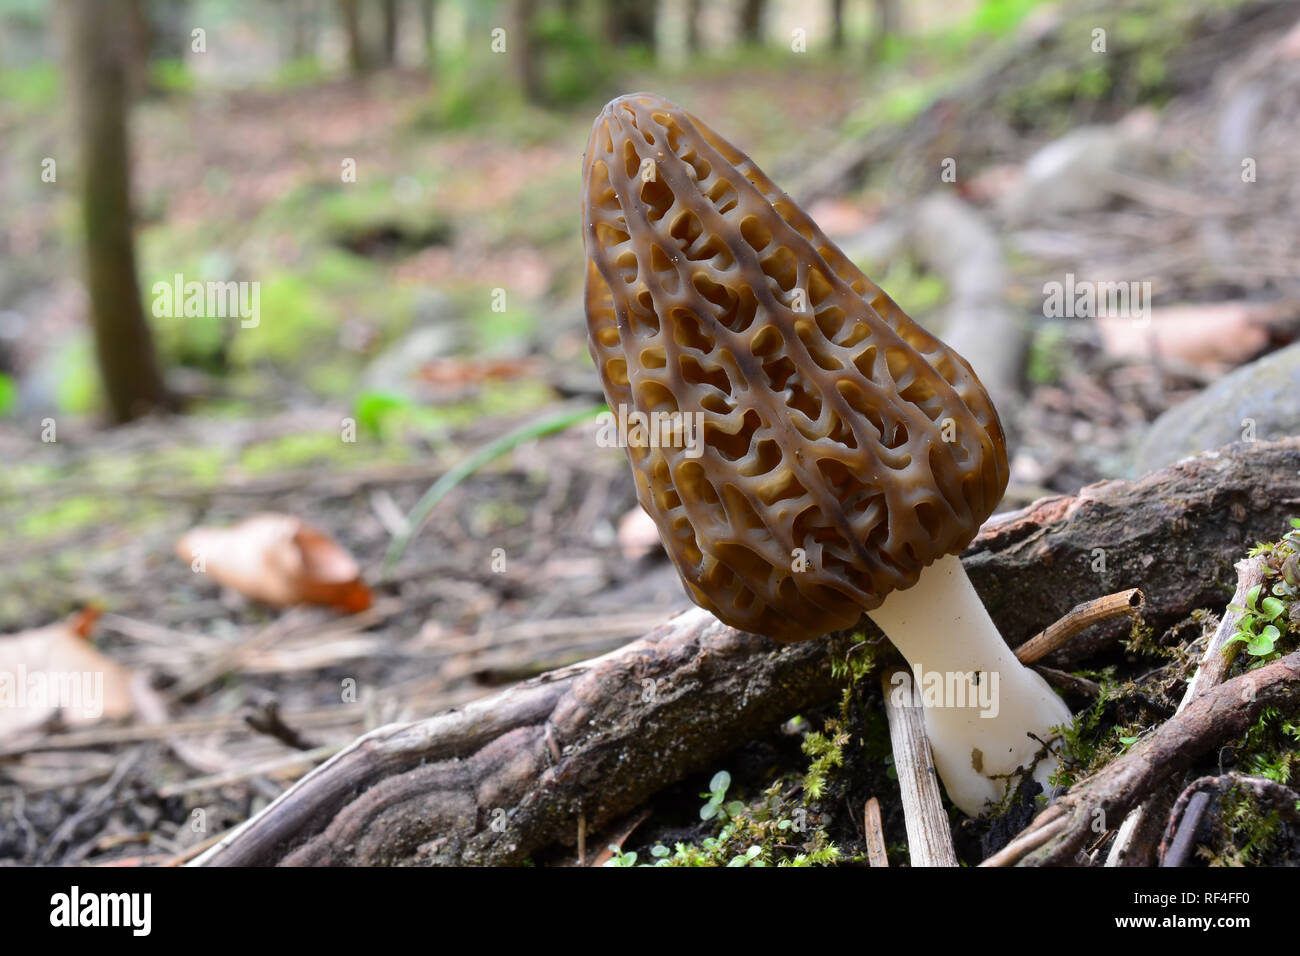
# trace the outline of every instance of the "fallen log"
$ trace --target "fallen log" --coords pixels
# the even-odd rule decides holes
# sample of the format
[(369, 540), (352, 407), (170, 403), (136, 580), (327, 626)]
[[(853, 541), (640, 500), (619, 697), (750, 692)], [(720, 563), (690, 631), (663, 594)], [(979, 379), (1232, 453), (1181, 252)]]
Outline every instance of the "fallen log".
[[(589, 833), (640, 805), (665, 786), (713, 764), (740, 743), (768, 732), (792, 713), (832, 700), (839, 682), (830, 673), (831, 656), (846, 652), (846, 635), (786, 646), (728, 628), (701, 610), (691, 609), (618, 651), (531, 680), (469, 705), (412, 723), (382, 727), (361, 737), (195, 861), (201, 865), (273, 865), (513, 864), (550, 845), (575, 846), (580, 825)], [(1253, 541), (1274, 538), (1300, 508), (1300, 437), (1273, 443), (1243, 443), (1180, 463), (1132, 482), (1105, 482), (991, 519), (964, 557), (970, 575), (1002, 633), (1014, 645), (1024, 642), (1088, 597), (1139, 586), (1147, 597), (1146, 621), (1160, 627), (1172, 623), (1198, 607), (1221, 606), (1232, 588), (1233, 564)], [(1051, 658), (1079, 659), (1120, 632), (1100, 624), (1095, 637), (1079, 636)]]

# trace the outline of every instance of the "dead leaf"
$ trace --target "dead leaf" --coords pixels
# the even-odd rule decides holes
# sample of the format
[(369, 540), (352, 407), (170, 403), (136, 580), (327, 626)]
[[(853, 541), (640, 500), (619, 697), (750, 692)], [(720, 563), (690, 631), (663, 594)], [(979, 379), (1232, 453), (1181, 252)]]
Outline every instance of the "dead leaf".
[(439, 386), (458, 387), (483, 384), (487, 382), (521, 379), (538, 372), (538, 362), (527, 358), (448, 358), (429, 360), (420, 367), (419, 376), (426, 381)]
[(847, 237), (860, 233), (869, 227), (877, 217), (877, 211), (859, 201), (827, 198), (815, 201), (808, 213), (819, 225), (829, 237)]
[(183, 535), (176, 544), (176, 553), (198, 572), (207, 572), (214, 580), (252, 599), (278, 606), (320, 604), (353, 614), (368, 609), (372, 603), (371, 591), (360, 578), (360, 566), (346, 550), (324, 532), (295, 517), (282, 514), (268, 513), (255, 515), (229, 528), (198, 527)]
[(650, 554), (662, 546), (658, 529), (651, 517), (638, 505), (629, 510), (620, 520), (617, 532), (617, 539), (621, 550), (625, 558), (630, 561), (636, 561)]
[(1148, 360), (1154, 354), (1204, 366), (1221, 368), (1239, 364), (1262, 352), (1270, 342), (1269, 325), (1287, 316), (1286, 306), (1266, 303), (1223, 302), (1208, 304), (1185, 304), (1152, 309), (1148, 322), (1135, 322), (1132, 318), (1105, 316), (1097, 319), (1104, 347), (1112, 356)]
[(65, 725), (73, 726), (129, 716), (132, 712), (131, 671), (94, 649), (88, 637), (100, 612), (89, 608), (65, 622), (0, 638), (0, 739), (39, 726), (57, 715)]

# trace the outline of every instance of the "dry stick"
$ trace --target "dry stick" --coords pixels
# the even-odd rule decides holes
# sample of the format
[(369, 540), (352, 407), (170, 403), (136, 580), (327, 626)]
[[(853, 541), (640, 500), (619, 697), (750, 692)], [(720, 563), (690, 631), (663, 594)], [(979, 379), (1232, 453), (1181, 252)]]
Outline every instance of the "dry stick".
[(882, 687), (895, 767), (899, 781), (912, 867), (956, 867), (958, 863), (953, 846), (948, 816), (943, 806), (937, 775), (924, 725), (922, 702), (909, 671), (896, 667), (882, 674)]
[(873, 796), (866, 802), (864, 814), (864, 831), (869, 865), (874, 868), (887, 868), (889, 864), (879, 802), (877, 798)]
[(168, 858), (158, 865), (163, 868), (178, 867), (187, 863), (216, 844), (231, 831), (227, 830), (213, 835), (202, 841), (191, 846)]
[[(307, 625), (309, 619), (300, 607), (293, 609), (250, 635), (223, 649), (168, 691), (170, 701), (179, 702), (189, 697), (224, 675), (238, 669), (247, 657), (257, 651), (263, 650)], [(320, 629), (319, 636), (351, 633), (371, 627), (404, 608), (405, 604), (399, 600), (380, 601), (369, 609), (347, 617)]]
[(1064, 616), (1015, 650), (1016, 657), (1022, 663), (1027, 665), (1039, 660), (1068, 643), (1071, 638), (1096, 623), (1123, 615), (1139, 616), (1145, 605), (1145, 597), (1140, 589), (1132, 588), (1079, 604)]
[(260, 733), (268, 735), (297, 750), (307, 751), (318, 747), (319, 743), (303, 735), (297, 728), (286, 722), (279, 709), (279, 702), (274, 698), (269, 698), (254, 706), (250, 707), (244, 715), (247, 725)]
[[(1197, 696), (1184, 710), (1165, 722), (1124, 755), (1074, 786), (1053, 806), (1039, 815), (1009, 846), (988, 861), (988, 865), (1068, 865), (1077, 862), (1077, 853), (1095, 839), (1107, 816), (1113, 817), (1129, 812), (1173, 782), (1215, 748), (1243, 734), (1267, 708), (1289, 709), (1300, 703), (1300, 650), (1272, 663), (1239, 676)], [(1053, 832), (1045, 840), (1040, 830), (1049, 825)]]
[(1169, 816), (1169, 822), (1159, 848), (1160, 866), (1180, 867), (1190, 852), (1192, 839), (1199, 822), (1199, 812), (1194, 814), (1194, 807), (1203, 796), (1202, 811), (1212, 792), (1218, 797), (1233, 790), (1246, 790), (1256, 798), (1262, 811), (1275, 812), (1292, 824), (1300, 822), (1300, 795), (1295, 790), (1267, 778), (1231, 772), (1220, 776), (1205, 776), (1194, 781), (1186, 787), (1175, 802)]
[(979, 866), (990, 867), (1003, 867), (1013, 865), (1030, 852), (1041, 846), (1065, 829), (1069, 820), (1064, 808), (1057, 804), (1042, 813), (1027, 830), (1020, 834), (999, 851), (982, 862)]
[(91, 795), (76, 813), (64, 820), (48, 841), (40, 861), (43, 865), (51, 863), (61, 848), (73, 838), (81, 824), (112, 801), (123, 779), (134, 770), (141, 759), (143, 751), (138, 749), (118, 763), (108, 781)]
[[(1225, 651), (1246, 612), (1228, 608), (1203, 656), (1197, 671), (1188, 685), (1184, 697), (1179, 706), (1183, 708), (1192, 700), (1225, 680), (1232, 665), (1234, 656)], [(1256, 557), (1238, 562), (1235, 567), (1238, 575), (1238, 584), (1230, 604), (1245, 609), (1249, 592), (1256, 586), (1264, 586), (1266, 566), (1262, 558)]]
[[(1195, 793), (1187, 805), (1182, 820), (1166, 856), (1161, 862), (1161, 867), (1181, 867), (1190, 855), (1201, 820), (1210, 802), (1210, 795), (1204, 791)], [(1143, 807), (1150, 806), (1145, 803)]]
[(279, 774), (289, 771), (304, 771), (337, 753), (342, 747), (338, 745), (326, 745), (307, 751), (299, 752), (265, 761), (234, 771), (215, 774), (173, 784), (166, 784), (157, 788), (157, 795), (163, 799), (184, 793), (214, 789), (246, 781), (257, 776)]
[(213, 657), (193, 671), (168, 691), (168, 698), (173, 702), (180, 702), (226, 674), (237, 670), (244, 656), (252, 651), (262, 649), (280, 639), (292, 630), (297, 621), (294, 613), (290, 612), (220, 651)]
[[(33, 752), (77, 750), (127, 743), (163, 739), (171, 736), (198, 735), (247, 729), (243, 714), (217, 716), (177, 720), (170, 723), (113, 727), (55, 735), (43, 739), (27, 741), (0, 749), (0, 760), (14, 757)], [(285, 717), (298, 726), (348, 725), (361, 722), (364, 718), (363, 712), (353, 704), (335, 707), (287, 713)]]
[[(1174, 716), (1182, 712), (1196, 698), (1224, 681), (1231, 666), (1232, 658), (1224, 652), (1232, 636), (1237, 630), (1244, 612), (1228, 608), (1203, 653), (1197, 670), (1189, 682)], [(1133, 845), (1138, 833), (1145, 831), (1153, 824), (1156, 809), (1149, 804), (1145, 804), (1129, 814), (1124, 820), (1106, 859), (1106, 866), (1144, 865), (1150, 853), (1149, 849), (1133, 858)], [(1260, 557), (1241, 560), (1235, 566), (1238, 577), (1237, 586), (1230, 604), (1245, 608), (1248, 592), (1265, 580), (1265, 565)]]
[(1054, 689), (1063, 693), (1076, 695), (1088, 699), (1094, 699), (1101, 694), (1101, 684), (1062, 670), (1039, 665), (1033, 668), (1038, 671)]

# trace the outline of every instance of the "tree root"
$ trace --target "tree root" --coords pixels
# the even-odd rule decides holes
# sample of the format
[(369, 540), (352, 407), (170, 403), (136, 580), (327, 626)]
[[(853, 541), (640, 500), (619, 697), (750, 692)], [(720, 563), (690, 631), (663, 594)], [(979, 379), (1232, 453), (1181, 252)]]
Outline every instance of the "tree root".
[(1300, 704), (1300, 652), (1295, 652), (1262, 668), (1248, 672), (1197, 697), (1186, 708), (1136, 745), (1133, 750), (1079, 783), (1033, 821), (1027, 829), (981, 865), (1068, 865), (1084, 862), (1076, 858), (1084, 848), (1112, 828), (1149, 795), (1170, 784), (1210, 750), (1245, 733), (1265, 708), (1276, 707), (1284, 711)]
[[(773, 730), (783, 718), (831, 700), (840, 684), (829, 666), (849, 647), (845, 635), (787, 646), (727, 628), (703, 611), (691, 610), (609, 655), (549, 673), (472, 704), (413, 723), (384, 727), (367, 734), (311, 773), (197, 861), (206, 865), (339, 864), (512, 864), (555, 844), (575, 845), (580, 820), (592, 833), (692, 772), (708, 768), (737, 745)], [(1195, 608), (1222, 605), (1233, 563), (1251, 542), (1273, 537), (1300, 505), (1300, 438), (1240, 445), (1177, 464), (1133, 482), (1105, 482), (991, 520), (964, 557), (969, 573), (1003, 635), (1016, 646), (1074, 608), (1083, 597), (1139, 586), (1146, 596), (1148, 623), (1171, 624)], [(1257, 701), (1239, 706), (1233, 694), (1245, 687), (1242, 677), (1207, 695), (1129, 755), (1047, 812), (1067, 813), (1061, 839), (1051, 841), (1030, 858), (1046, 862), (1069, 861), (1090, 835), (1089, 798), (1117, 824), (1125, 812), (1218, 739), (1234, 735), (1265, 705), (1295, 694), (1291, 658), (1248, 675), (1257, 683)], [(1081, 659), (1128, 628), (1114, 619), (1097, 625), (1049, 656), (1048, 660)]]

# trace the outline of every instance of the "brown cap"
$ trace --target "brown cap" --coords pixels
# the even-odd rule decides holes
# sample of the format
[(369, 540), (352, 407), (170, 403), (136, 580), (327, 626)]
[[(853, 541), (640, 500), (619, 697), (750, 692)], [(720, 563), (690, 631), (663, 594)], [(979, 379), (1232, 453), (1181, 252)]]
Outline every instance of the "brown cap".
[(637, 92), (611, 101), (597, 118), (585, 156), (583, 214), (587, 264), (586, 308), (591, 348), (612, 410), (677, 414), (703, 425), (696, 444), (628, 446), (640, 502), (653, 519), (692, 599), (731, 626), (790, 642), (852, 626), (892, 590), (908, 588), (932, 560), (964, 549), (1001, 498), (1009, 475), (1002, 429), (988, 395), (966, 361), (915, 323), (845, 257), (808, 216), (741, 152), (690, 114), (655, 94)]

